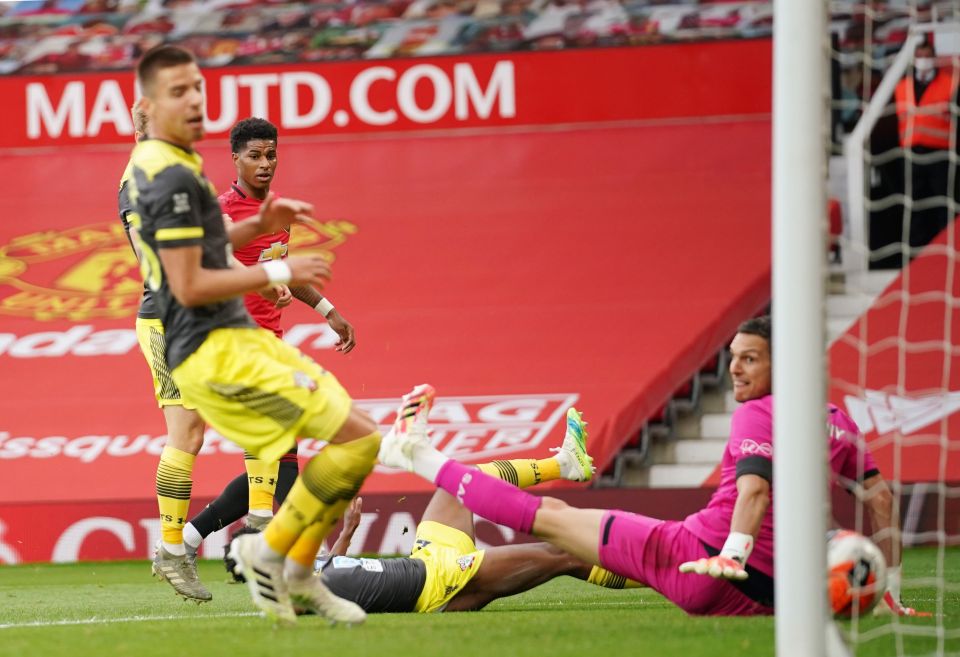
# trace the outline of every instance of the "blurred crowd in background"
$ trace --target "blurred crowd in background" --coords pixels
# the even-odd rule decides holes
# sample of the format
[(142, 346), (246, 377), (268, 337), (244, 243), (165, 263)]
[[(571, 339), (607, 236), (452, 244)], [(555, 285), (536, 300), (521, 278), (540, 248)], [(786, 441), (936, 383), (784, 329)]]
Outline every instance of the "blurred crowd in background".
[[(587, 47), (621, 46), (696, 40), (763, 37), (772, 34), (772, 5), (770, 1), (622, 0), (326, 0), (310, 2), (286, 0), (25, 0), (0, 4), (0, 74), (42, 74), (79, 71), (129, 69), (144, 51), (161, 42), (176, 43), (193, 49), (205, 67), (214, 66)], [(909, 21), (949, 17), (955, 3), (890, 0), (883, 2), (832, 2), (831, 28), (842, 50), (859, 51), (867, 34), (881, 57), (885, 50), (895, 51), (904, 40)]]

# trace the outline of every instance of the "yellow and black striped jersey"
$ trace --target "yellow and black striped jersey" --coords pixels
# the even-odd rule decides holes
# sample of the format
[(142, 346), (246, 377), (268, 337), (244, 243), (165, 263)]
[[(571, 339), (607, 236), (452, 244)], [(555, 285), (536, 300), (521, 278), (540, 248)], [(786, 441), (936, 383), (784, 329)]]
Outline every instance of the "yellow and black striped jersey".
[[(121, 178), (118, 194), (118, 208), (119, 216), (132, 248), (133, 244), (130, 232), (130, 224), (127, 217), (133, 210), (129, 197), (128, 183), (132, 170), (132, 166), (129, 161)], [(159, 315), (150, 290), (145, 281), (143, 293), (137, 317), (144, 319), (158, 319)]]
[(198, 153), (158, 139), (149, 139), (140, 142), (132, 151), (127, 191), (133, 209), (126, 217), (139, 234), (142, 270), (146, 284), (153, 293), (166, 334), (166, 356), (169, 369), (173, 370), (202, 344), (210, 332), (219, 328), (256, 326), (248, 314), (240, 297), (196, 307), (184, 307), (173, 297), (158, 257), (159, 249), (195, 246), (202, 246), (201, 264), (204, 269), (229, 269), (229, 242), (215, 190), (203, 173), (203, 161)]

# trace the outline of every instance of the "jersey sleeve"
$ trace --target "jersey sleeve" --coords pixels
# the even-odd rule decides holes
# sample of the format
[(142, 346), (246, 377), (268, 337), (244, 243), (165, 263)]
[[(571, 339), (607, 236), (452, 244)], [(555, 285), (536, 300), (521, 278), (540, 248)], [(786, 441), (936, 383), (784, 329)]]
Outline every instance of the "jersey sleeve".
[(127, 179), (123, 179), (120, 184), (118, 195), (118, 211), (120, 218), (123, 223), (125, 228), (129, 231), (129, 224), (127, 216), (132, 210), (132, 204), (130, 198), (128, 181)]
[(200, 245), (204, 236), (203, 221), (203, 201), (199, 184), (195, 176), (183, 166), (172, 166), (159, 173), (154, 180), (151, 191), (154, 226), (154, 239), (158, 248), (174, 248)]
[(860, 482), (880, 473), (875, 460), (867, 447), (858, 427), (852, 419), (838, 409), (830, 408), (830, 433), (831, 465), (841, 482)]
[(730, 437), (727, 448), (729, 455), (735, 464), (737, 477), (750, 474), (759, 476), (772, 483), (772, 458), (773, 454), (772, 433), (772, 418), (769, 412), (760, 405), (748, 402), (737, 409), (732, 417)]

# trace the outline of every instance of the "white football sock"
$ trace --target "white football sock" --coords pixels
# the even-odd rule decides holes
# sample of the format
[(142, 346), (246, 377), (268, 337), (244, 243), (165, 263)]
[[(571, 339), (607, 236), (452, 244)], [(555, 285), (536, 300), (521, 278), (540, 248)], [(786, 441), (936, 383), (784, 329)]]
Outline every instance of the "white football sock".
[(313, 569), (305, 567), (301, 564), (289, 558), (285, 560), (284, 571), (284, 575), (286, 579), (302, 580), (313, 575)]
[(203, 540), (203, 536), (199, 532), (192, 523), (187, 522), (183, 530), (183, 538), (186, 545), (195, 550), (199, 547)]
[(176, 556), (184, 556), (186, 553), (185, 547), (183, 543), (169, 543), (165, 541), (162, 544), (165, 551), (170, 554)]
[(559, 463), (561, 478), (569, 480), (580, 480), (582, 477), (579, 469), (573, 456), (566, 450), (561, 448), (555, 452), (554, 457)]
[(412, 455), (413, 471), (420, 476), (434, 483), (440, 470), (449, 459), (426, 441), (417, 443), (413, 446)]

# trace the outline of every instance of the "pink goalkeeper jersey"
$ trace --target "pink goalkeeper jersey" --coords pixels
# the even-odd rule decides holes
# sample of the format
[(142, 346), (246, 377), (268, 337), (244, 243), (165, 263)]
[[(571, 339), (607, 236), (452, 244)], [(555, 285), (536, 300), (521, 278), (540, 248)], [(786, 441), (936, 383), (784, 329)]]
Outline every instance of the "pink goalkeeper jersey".
[[(769, 395), (762, 398), (745, 402), (733, 414), (729, 439), (722, 458), (720, 484), (704, 509), (684, 519), (684, 526), (706, 544), (719, 550), (729, 534), (732, 515), (737, 496), (736, 482), (738, 474), (757, 474), (771, 481), (772, 476), (773, 432), (773, 396)], [(830, 444), (830, 466), (833, 480), (841, 485), (862, 480), (878, 473), (875, 461), (867, 450), (858, 448), (860, 431), (851, 418), (833, 404), (828, 404), (828, 436)], [(771, 490), (771, 502), (766, 512), (751, 556), (748, 563), (761, 572), (773, 576), (773, 507)]]

